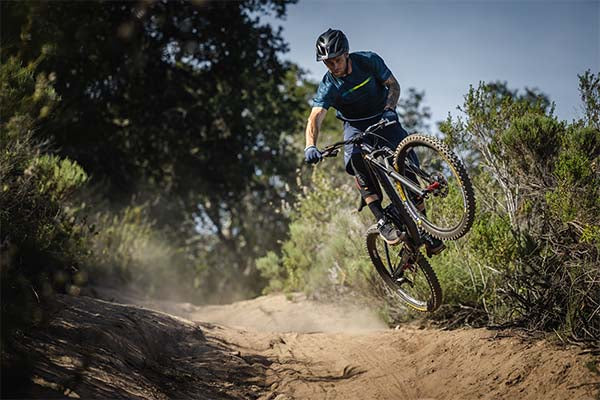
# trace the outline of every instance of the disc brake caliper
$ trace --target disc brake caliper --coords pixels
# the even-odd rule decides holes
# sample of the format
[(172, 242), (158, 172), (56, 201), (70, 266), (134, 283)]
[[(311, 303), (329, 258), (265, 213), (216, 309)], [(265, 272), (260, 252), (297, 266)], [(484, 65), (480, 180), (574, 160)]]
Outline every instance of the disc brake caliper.
[(448, 184), (446, 178), (441, 174), (436, 174), (431, 177), (433, 182), (427, 186), (424, 190), (425, 193), (430, 193), (436, 196), (446, 197), (449, 191)]

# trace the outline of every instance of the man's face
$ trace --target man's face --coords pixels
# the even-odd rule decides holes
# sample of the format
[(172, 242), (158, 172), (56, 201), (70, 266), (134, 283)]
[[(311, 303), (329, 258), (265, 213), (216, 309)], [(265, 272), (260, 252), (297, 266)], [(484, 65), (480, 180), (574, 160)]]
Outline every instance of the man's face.
[(347, 68), (348, 58), (348, 52), (341, 55), (331, 59), (327, 59), (323, 61), (331, 73), (336, 77), (341, 77), (345, 76)]

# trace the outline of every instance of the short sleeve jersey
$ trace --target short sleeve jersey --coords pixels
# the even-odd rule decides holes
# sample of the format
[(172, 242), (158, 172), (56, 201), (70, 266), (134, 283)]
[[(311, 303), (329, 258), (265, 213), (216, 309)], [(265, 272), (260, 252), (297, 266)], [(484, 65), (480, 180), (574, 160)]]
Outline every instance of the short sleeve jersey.
[(382, 84), (391, 76), (391, 72), (385, 64), (382, 58), (375, 53), (366, 52), (355, 52), (349, 54), (352, 64), (352, 73), (342, 78), (336, 78), (328, 71), (323, 78), (312, 103), (313, 107), (321, 107), (327, 109), (331, 106), (337, 110), (337, 116), (345, 121), (362, 120), (377, 116), (382, 113), (386, 102), (388, 89)]

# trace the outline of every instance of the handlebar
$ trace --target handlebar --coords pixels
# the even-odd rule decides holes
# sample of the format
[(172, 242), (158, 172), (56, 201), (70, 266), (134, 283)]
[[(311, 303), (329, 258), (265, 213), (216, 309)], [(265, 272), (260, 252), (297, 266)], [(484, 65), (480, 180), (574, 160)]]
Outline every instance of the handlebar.
[(362, 142), (362, 141), (367, 135), (372, 134), (376, 131), (395, 124), (398, 122), (396, 121), (382, 120), (368, 127), (364, 132), (349, 139), (344, 141), (337, 142), (331, 145), (325, 147), (321, 153), (323, 158), (328, 157), (336, 157), (339, 152), (339, 148), (347, 144), (357, 144)]

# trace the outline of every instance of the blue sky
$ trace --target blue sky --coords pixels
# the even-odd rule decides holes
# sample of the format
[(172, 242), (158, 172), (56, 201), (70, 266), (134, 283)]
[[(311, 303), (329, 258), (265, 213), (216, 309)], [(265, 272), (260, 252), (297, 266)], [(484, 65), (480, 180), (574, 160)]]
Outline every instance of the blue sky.
[(404, 89), (411, 87), (426, 91), (425, 104), (431, 108), (434, 122), (445, 119), (448, 113), (457, 114), (456, 106), (461, 104), (470, 84), (477, 85), (479, 81), (507, 81), (510, 88), (536, 87), (549, 95), (556, 104), (556, 113), (560, 119), (570, 120), (582, 115), (577, 76), (587, 69), (600, 73), (600, 1), (543, 1), (539, 0), (507, 1), (382, 1), (341, 1), (301, 0), (296, 4), (289, 6), (286, 21), (276, 20), (274, 24), (283, 26), (283, 35), (291, 48), (284, 58), (293, 61), (310, 72), (309, 77), (318, 81), (326, 71), (325, 66), (315, 61), (314, 47), (317, 36), (330, 27), (344, 30), (349, 39), (351, 51), (372, 50), (382, 56)]

